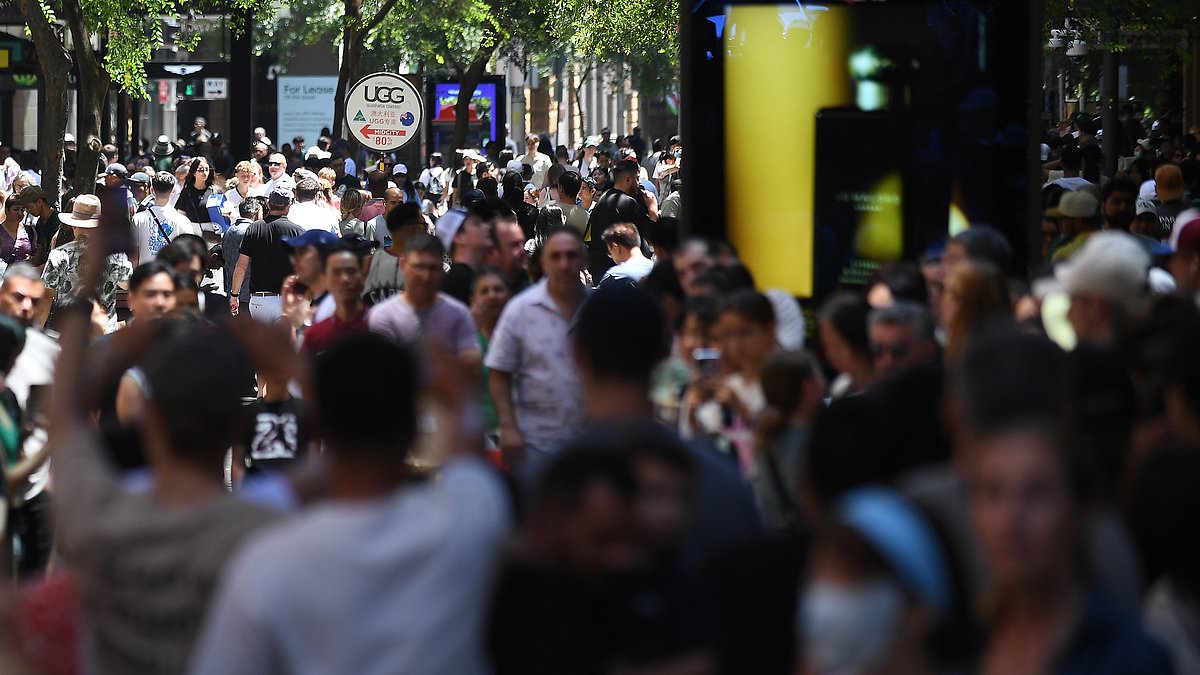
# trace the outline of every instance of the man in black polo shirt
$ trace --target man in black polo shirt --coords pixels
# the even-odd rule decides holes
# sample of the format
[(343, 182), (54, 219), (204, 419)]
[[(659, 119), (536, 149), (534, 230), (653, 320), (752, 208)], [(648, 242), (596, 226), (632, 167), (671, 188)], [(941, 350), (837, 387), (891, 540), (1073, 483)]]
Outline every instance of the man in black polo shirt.
[(602, 237), (607, 228), (618, 222), (633, 223), (643, 235), (652, 231), (653, 224), (658, 218), (657, 205), (652, 196), (642, 192), (639, 182), (639, 165), (633, 160), (623, 160), (615, 164), (612, 173), (613, 186), (599, 200), (591, 213), (585, 238), (589, 248), (588, 267), (593, 280), (597, 283), (614, 263), (609, 256)]
[[(281, 241), (285, 237), (298, 237), (304, 233), (303, 228), (286, 218), (293, 200), (293, 190), (287, 185), (276, 185), (268, 196), (268, 214), (263, 220), (254, 222), (247, 230), (241, 243), (237, 265), (234, 273), (232, 289), (239, 289), (246, 275), (251, 259), (255, 262), (250, 272), (250, 288), (252, 295), (249, 302), (251, 316), (265, 322), (272, 322), (278, 319), (281, 313), (280, 292), (284, 279), (293, 273), (288, 250)], [(230, 312), (236, 316), (238, 312), (239, 293), (235, 292), (230, 294)]]

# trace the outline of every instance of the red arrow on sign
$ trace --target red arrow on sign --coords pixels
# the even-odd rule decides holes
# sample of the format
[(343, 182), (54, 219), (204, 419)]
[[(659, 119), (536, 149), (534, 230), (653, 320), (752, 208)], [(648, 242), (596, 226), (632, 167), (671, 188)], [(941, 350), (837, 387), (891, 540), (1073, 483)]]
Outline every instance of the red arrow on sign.
[(380, 136), (406, 136), (406, 130), (392, 129), (383, 129), (373, 128), (368, 124), (360, 128), (360, 133), (368, 137), (373, 135)]

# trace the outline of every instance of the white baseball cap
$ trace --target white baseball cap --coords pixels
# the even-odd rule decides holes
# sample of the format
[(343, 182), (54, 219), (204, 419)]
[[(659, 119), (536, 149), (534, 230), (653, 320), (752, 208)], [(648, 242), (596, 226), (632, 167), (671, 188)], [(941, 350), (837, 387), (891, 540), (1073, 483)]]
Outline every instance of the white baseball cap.
[(1062, 290), (1071, 295), (1085, 295), (1101, 297), (1132, 310), (1145, 298), (1148, 290), (1148, 274), (1151, 260), (1143, 246), (1127, 233), (1116, 231), (1102, 231), (1091, 235), (1081, 248), (1067, 261), (1058, 265), (1055, 269), (1054, 277), (1061, 285)]
[(436, 235), (447, 251), (449, 251), (452, 241), (468, 215), (466, 211), (459, 209), (453, 209), (448, 211), (438, 219), (435, 227)]

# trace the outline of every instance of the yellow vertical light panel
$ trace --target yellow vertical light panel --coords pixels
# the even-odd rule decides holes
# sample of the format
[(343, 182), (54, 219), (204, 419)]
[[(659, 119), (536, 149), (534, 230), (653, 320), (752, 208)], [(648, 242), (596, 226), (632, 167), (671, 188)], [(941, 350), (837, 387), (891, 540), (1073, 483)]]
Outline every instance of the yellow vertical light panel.
[(725, 68), (726, 234), (752, 271), (760, 287), (784, 289), (799, 297), (811, 297), (813, 289), (813, 230), (816, 113), (823, 108), (849, 105), (853, 97), (846, 62), (850, 42), (848, 10), (841, 6), (781, 5), (777, 6), (735, 6), (728, 9), (724, 26)]

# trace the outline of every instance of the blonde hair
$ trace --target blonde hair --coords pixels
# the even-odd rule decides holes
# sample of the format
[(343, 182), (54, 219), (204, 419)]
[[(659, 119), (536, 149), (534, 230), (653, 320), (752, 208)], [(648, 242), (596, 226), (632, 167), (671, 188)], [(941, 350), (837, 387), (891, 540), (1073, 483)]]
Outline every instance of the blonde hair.
[(235, 174), (244, 170), (249, 171), (256, 176), (258, 182), (261, 182), (262, 174), (262, 168), (258, 163), (247, 160), (244, 160), (237, 163), (235, 167)]
[(362, 190), (352, 188), (346, 190), (341, 199), (341, 218), (343, 222), (353, 217), (358, 217), (369, 193)]

